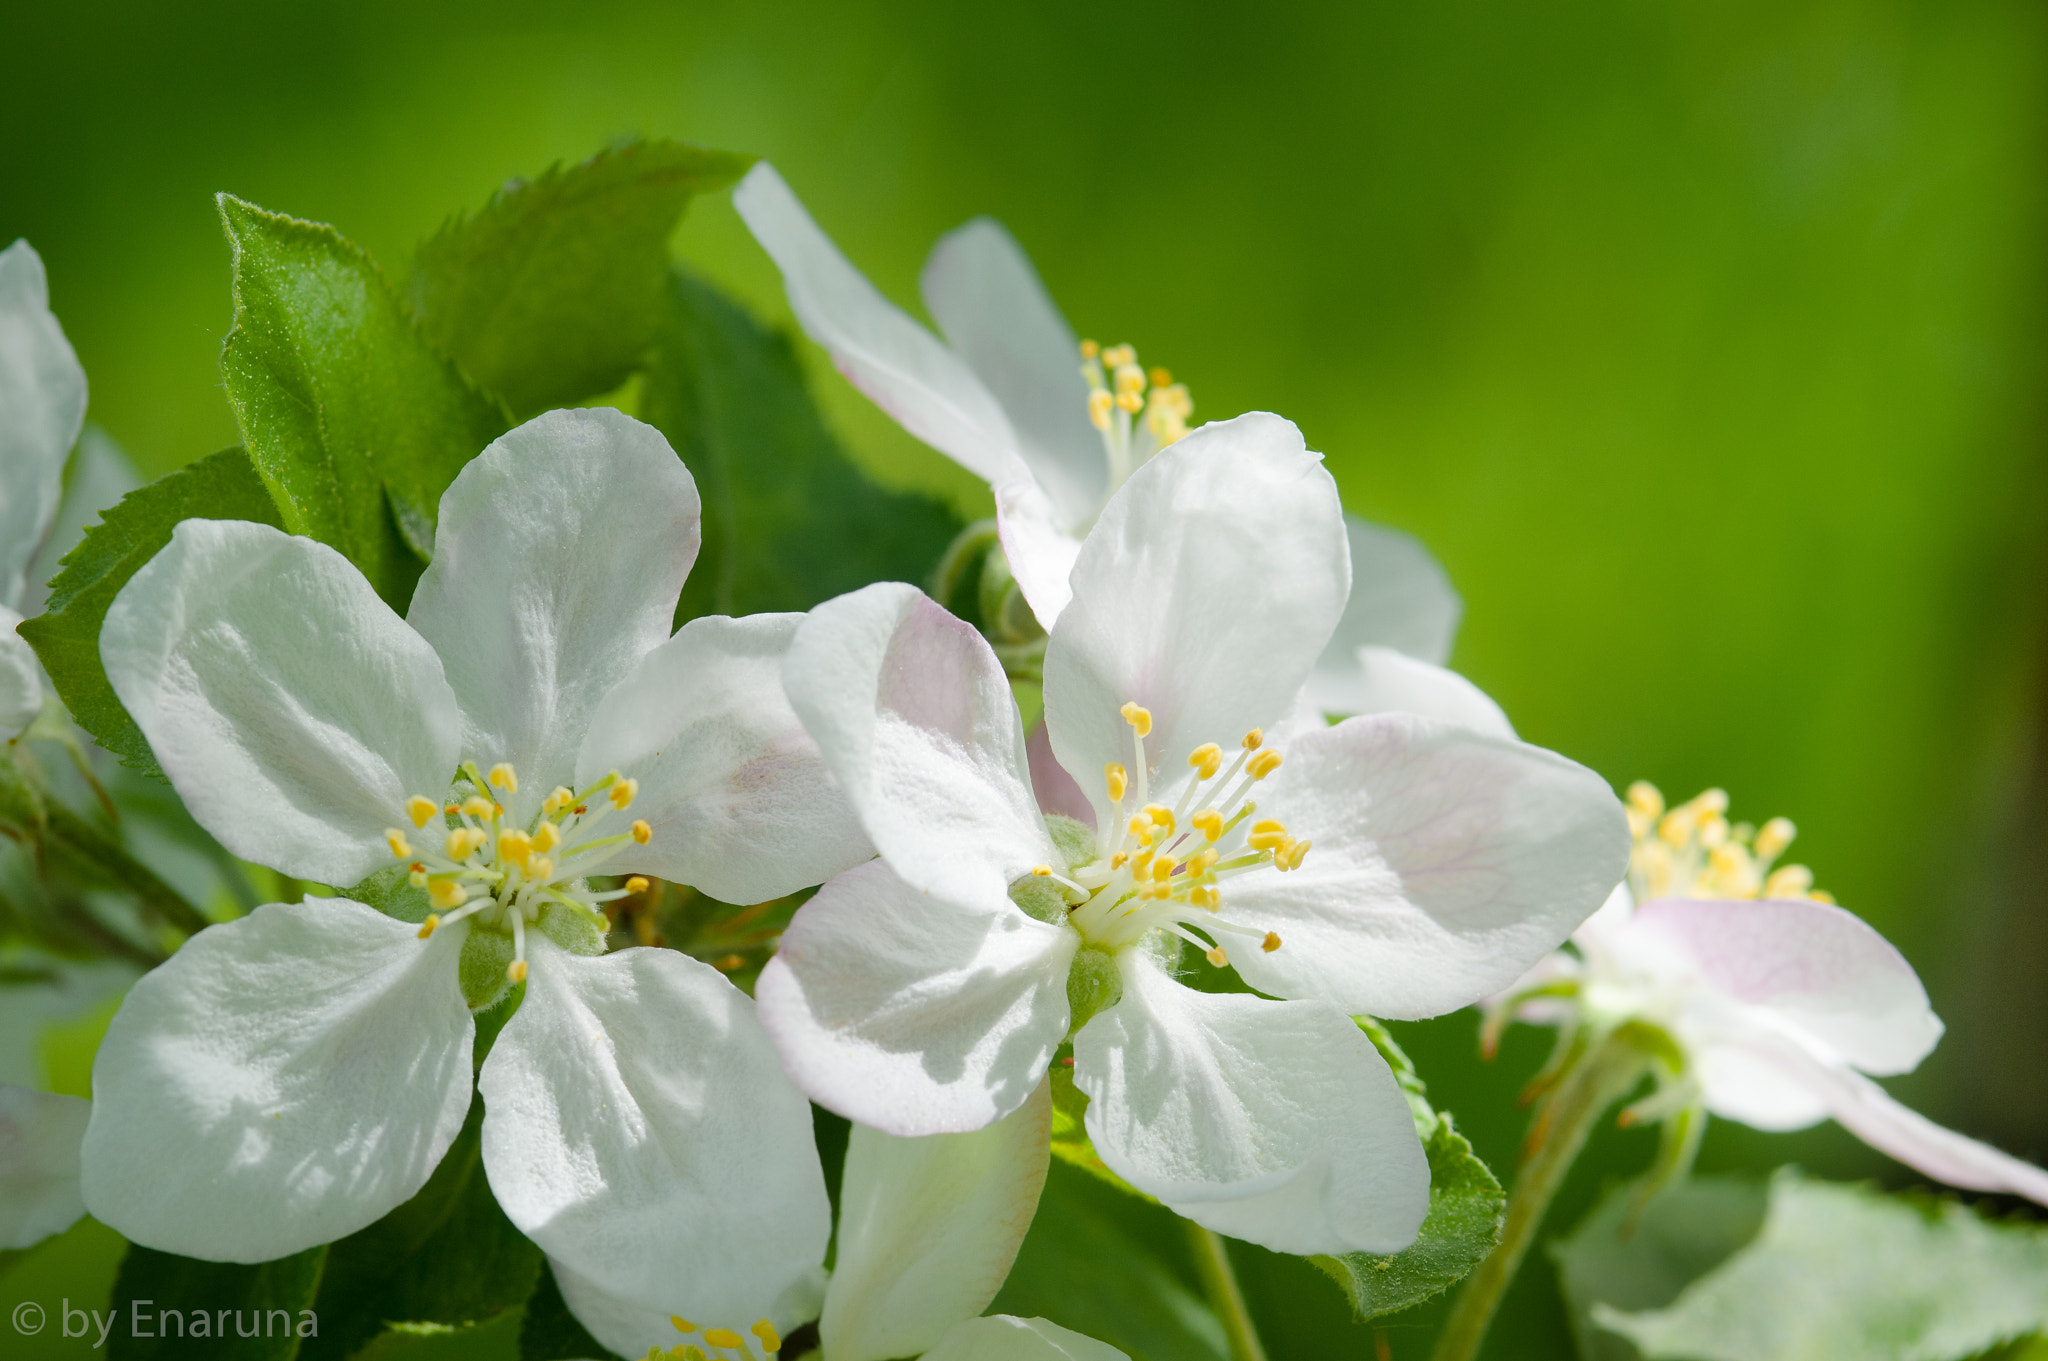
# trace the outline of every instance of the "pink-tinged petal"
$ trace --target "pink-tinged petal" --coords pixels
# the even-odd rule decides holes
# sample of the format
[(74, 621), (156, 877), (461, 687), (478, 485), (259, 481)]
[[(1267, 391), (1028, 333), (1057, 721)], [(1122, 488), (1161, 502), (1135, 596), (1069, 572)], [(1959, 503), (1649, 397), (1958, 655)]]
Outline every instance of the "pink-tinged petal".
[(87, 400), (86, 375), (48, 303), (47, 275), (40, 257), (25, 240), (17, 240), (0, 252), (0, 527), (0, 607), (21, 605), (25, 574), (50, 531), (60, 503), (66, 459), (80, 431)]
[(835, 877), (798, 911), (756, 988), (759, 1015), (793, 1081), (820, 1105), (893, 1135), (918, 1136), (979, 1130), (1028, 1100), (1070, 1024), (1065, 978), (1079, 939), (1075, 932), (1029, 918), (1006, 901), (990, 910), (961, 906), (907, 885), (877, 860)]
[(1090, 1097), (1085, 1123), (1097, 1152), (1113, 1170), (1181, 1215), (1216, 1231), (1289, 1254), (1400, 1251), (1412, 1242), (1428, 1208), (1429, 1173), (1410, 1110), (1383, 1058), (1350, 1018), (1326, 1004), (1200, 993), (1180, 985), (1135, 950), (1120, 955), (1123, 999), (1085, 1025), (1074, 1041), (1076, 1084)]
[[(624, 1297), (578, 1273), (562, 1260), (549, 1258), (549, 1265), (566, 1307), (600, 1344), (620, 1357), (641, 1358), (656, 1350), (664, 1357), (675, 1355), (675, 1349), (703, 1343), (702, 1330), (720, 1326), (745, 1335), (756, 1320), (765, 1316), (783, 1335), (817, 1318), (825, 1284), (823, 1264), (816, 1264), (764, 1308), (759, 1292), (750, 1289), (741, 1294), (708, 1296), (686, 1277), (687, 1265), (678, 1264), (675, 1271), (676, 1302), (657, 1308)], [(672, 1320), (680, 1316), (694, 1325), (690, 1334), (680, 1333)], [(703, 1302), (693, 1305), (683, 1303), (693, 1297)], [(686, 1316), (679, 1312), (686, 1307), (694, 1311)]]
[(1072, 597), (1071, 575), (1079, 556), (1086, 522), (1068, 519), (1037, 484), (1025, 479), (998, 484), (994, 489), (998, 532), (1003, 550), (1017, 584), (1042, 628), (1050, 632)]
[(1072, 818), (1091, 828), (1095, 826), (1095, 809), (1078, 784), (1058, 762), (1052, 751), (1046, 725), (1041, 721), (1034, 725), (1027, 739), (1027, 754), (1031, 781), (1041, 808), (1044, 812)]
[(1085, 542), (1073, 572), (1074, 598), (1050, 635), (1045, 662), (1046, 719), (1055, 753), (1097, 801), (1105, 797), (1097, 782), (1106, 762), (1133, 762), (1131, 732), (1119, 712), (1131, 700), (1151, 710), (1156, 725), (1146, 747), (1153, 791), (1165, 801), (1188, 775), (1187, 754), (1206, 743), (1234, 744), (1245, 732), (1287, 716), (1341, 613), (1349, 587), (1348, 556), (1335, 483), (1292, 424), (1268, 413), (1254, 413), (1201, 428), (1149, 460), (1115, 495)]
[(1635, 913), (1631, 929), (1678, 951), (1703, 980), (1734, 1001), (1766, 1009), (1857, 1068), (1880, 1076), (1910, 1071), (1932, 1050), (1943, 1030), (1915, 973), (1898, 951), (1867, 923), (1839, 906), (1808, 900), (1717, 901), (1668, 899), (1644, 903)]
[(797, 633), (782, 673), (787, 696), (882, 857), (910, 884), (967, 904), (1007, 906), (1008, 885), (1054, 856), (1031, 786), (1020, 718), (1004, 670), (982, 635), (909, 585), (880, 582), (814, 608)]
[(761, 161), (734, 191), (734, 205), (757, 241), (780, 268), (791, 307), (810, 338), (826, 349), (844, 376), (913, 435), (992, 483), (1009, 480), (1023, 472), (1014, 434), (1000, 405), (967, 363), (875, 289), (826, 236), (773, 167)]
[(79, 1186), (81, 1144), (90, 1116), (89, 1103), (76, 1097), (47, 1093), (10, 1085), (0, 1085), (0, 1251), (24, 1249), (67, 1229), (86, 1213)]
[(1406, 712), (1457, 724), (1494, 736), (1513, 739), (1517, 736), (1500, 706), (1470, 681), (1452, 670), (1418, 660), (1391, 648), (1362, 645), (1355, 650), (1348, 673), (1332, 672), (1327, 655), (1311, 679), (1306, 692), (1322, 713), (1347, 716), (1389, 712)]
[(1348, 514), (1344, 515), (1352, 570), (1352, 587), (1343, 615), (1309, 683), (1324, 711), (1342, 714), (1374, 712), (1377, 707), (1357, 697), (1354, 660), (1358, 648), (1367, 646), (1392, 649), (1421, 662), (1439, 667), (1448, 661), (1463, 605), (1442, 566), (1416, 536)]
[(1248, 983), (1273, 995), (1324, 999), (1346, 1012), (1406, 1019), (1437, 1015), (1480, 1000), (1510, 985), (1599, 907), (1625, 872), (1631, 840), (1621, 805), (1600, 776), (1552, 752), (1409, 715), (1387, 713), (1297, 735), (1281, 768), (1258, 789), (1259, 815), (1275, 817), (1312, 846), (1296, 871), (1263, 869), (1223, 882), (1222, 911), (1226, 918), (1282, 937), (1278, 950), (1230, 949), (1231, 959)]

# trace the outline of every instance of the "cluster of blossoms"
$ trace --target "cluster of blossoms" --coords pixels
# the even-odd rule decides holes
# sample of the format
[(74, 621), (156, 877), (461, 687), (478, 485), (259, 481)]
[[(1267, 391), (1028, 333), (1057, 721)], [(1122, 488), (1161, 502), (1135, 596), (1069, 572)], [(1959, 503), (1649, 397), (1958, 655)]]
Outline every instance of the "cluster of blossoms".
[[(700, 542), (697, 486), (660, 433), (611, 408), (550, 411), (509, 432), (469, 462), (440, 499), (431, 562), (401, 618), (333, 548), (256, 523), (188, 519), (113, 600), (98, 643), (105, 674), (192, 816), (236, 856), (325, 889), (203, 930), (130, 990), (97, 1055), (93, 1103), (44, 1116), (31, 1093), (0, 1092), (0, 1146), (71, 1200), (0, 1227), (32, 1240), (86, 1209), (138, 1244), (215, 1261), (262, 1262), (357, 1232), (417, 1194), (482, 1099), (482, 1161), (498, 1204), (547, 1257), (567, 1306), (620, 1354), (752, 1360), (814, 1320), (824, 1361), (1118, 1356), (1041, 1320), (981, 1318), (1017, 1251), (1047, 1172), (1050, 1066), (1069, 1053), (1094, 1149), (1116, 1175), (1201, 1226), (1290, 1254), (1396, 1253), (1417, 1238), (1431, 1179), (1408, 1099), (1357, 1017), (1423, 1018), (1494, 998), (1494, 1015), (1591, 1028), (1646, 1016), (1679, 1036), (1694, 1061), (1659, 1098), (1782, 1128), (1832, 1114), (1934, 1174), (2042, 1197), (2039, 1171), (1901, 1113), (1864, 1075), (1910, 1069), (1940, 1030), (1904, 961), (1779, 858), (1791, 826), (1730, 827), (1718, 794), (1669, 811), (1643, 786), (1624, 805), (1593, 771), (1519, 740), (1498, 706), (1444, 666), (1459, 606), (1432, 560), (1409, 538), (1344, 515), (1333, 479), (1290, 422), (1259, 412), (1191, 429), (1189, 391), (1130, 350), (1079, 342), (1006, 232), (979, 220), (940, 241), (922, 280), (942, 341), (886, 301), (836, 250), (765, 164), (738, 189), (740, 212), (782, 270), (796, 315), (850, 379), (917, 435), (990, 481), (1003, 553), (1043, 638), (1043, 721), (1027, 726), (991, 643), (913, 585), (880, 582), (801, 613), (672, 621)], [(812, 888), (750, 998), (717, 970), (671, 949), (608, 950), (606, 907), (659, 879), (751, 904)], [(8, 372), (62, 463), (83, 411), (31, 357), (63, 338), (2, 256)], [(854, 1121), (835, 1239), (808, 1100)], [(1, 727), (41, 682), (10, 630), (0, 640)], [(48, 477), (4, 514), (54, 515)], [(0, 588), (27, 570), (19, 552), (0, 562)], [(479, 1055), (480, 1012), (502, 1023)]]

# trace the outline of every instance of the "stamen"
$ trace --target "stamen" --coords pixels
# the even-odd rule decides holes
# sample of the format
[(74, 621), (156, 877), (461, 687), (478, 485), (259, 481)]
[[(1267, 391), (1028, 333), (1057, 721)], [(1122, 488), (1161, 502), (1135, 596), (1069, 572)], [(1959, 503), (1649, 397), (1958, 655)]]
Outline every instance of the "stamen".
[(567, 787), (557, 786), (543, 802), (542, 806), (544, 815), (551, 818), (556, 816), (575, 802), (575, 795)]
[(1154, 367), (1149, 372), (1147, 376), (1152, 386), (1164, 389), (1172, 384), (1172, 377), (1171, 372), (1163, 367)]
[(1254, 823), (1246, 843), (1255, 851), (1274, 850), (1284, 845), (1289, 839), (1285, 825), (1274, 819), (1262, 819)]
[(1111, 424), (1111, 413), (1114, 407), (1115, 398), (1108, 391), (1097, 389), (1088, 395), (1088, 414), (1092, 424), (1100, 431), (1107, 432)]
[(419, 939), (426, 939), (431, 936), (440, 923), (440, 915), (430, 913), (424, 920), (417, 934)]
[(529, 876), (534, 882), (545, 883), (553, 880), (555, 873), (555, 866), (553, 860), (547, 857), (533, 859), (528, 870)]
[(1207, 780), (1214, 777), (1221, 765), (1221, 749), (1219, 745), (1212, 742), (1197, 748), (1188, 758), (1189, 765), (1198, 771), (1200, 779)]
[(1247, 772), (1254, 781), (1262, 780), (1280, 767), (1283, 761), (1281, 754), (1275, 750), (1268, 749), (1259, 753), (1250, 760), (1246, 768)]
[(1127, 787), (1127, 773), (1122, 763), (1112, 762), (1105, 765), (1105, 777), (1109, 799), (1113, 803), (1122, 803)]
[(1202, 809), (1189, 819), (1191, 826), (1201, 831), (1210, 844), (1220, 840), (1224, 830), (1223, 818), (1214, 807)]
[(1049, 865), (1040, 865), (1035, 867), (1031, 871), (1031, 875), (1042, 877), (1050, 877), (1053, 872)]
[(462, 884), (451, 878), (430, 879), (429, 888), (430, 903), (437, 909), (446, 910), (459, 907), (467, 901), (468, 892)]
[(516, 984), (524, 981), (528, 972), (528, 964), (522, 959), (516, 959), (507, 967), (507, 978), (511, 983)]
[(1789, 819), (1782, 817), (1773, 817), (1756, 834), (1754, 849), (1758, 859), (1767, 863), (1775, 859), (1787, 849), (1796, 836), (1796, 827)]
[(738, 1333), (723, 1328), (712, 1328), (705, 1331), (704, 1336), (706, 1343), (714, 1347), (735, 1349), (743, 1345), (741, 1337)]
[(525, 868), (534, 848), (532, 838), (523, 831), (513, 829), (501, 833), (498, 842), (498, 853), (500, 858)]
[(639, 786), (636, 779), (624, 778), (614, 785), (609, 795), (610, 801), (614, 808), (623, 811), (631, 805), (637, 795)]
[(427, 884), (427, 873), (425, 865), (420, 862), (414, 862), (410, 867), (408, 878), (409, 885), (416, 889), (424, 889)]
[(683, 1319), (679, 1316), (671, 1315), (670, 1322), (679, 1332), (687, 1335), (696, 1331), (696, 1325)]
[(472, 795), (461, 804), (460, 811), (469, 817), (484, 819), (492, 816), (492, 811), (497, 805), (492, 801), (480, 795)]
[(765, 1351), (772, 1353), (777, 1352), (781, 1349), (781, 1339), (769, 1319), (763, 1318), (750, 1329), (761, 1342)]
[(385, 836), (389, 847), (394, 858), (402, 860), (410, 859), (413, 852), (408, 840), (401, 829), (386, 829)]
[(1264, 952), (1269, 953), (1276, 951), (1281, 947), (1282, 942), (1280, 936), (1276, 932), (1268, 931), (1262, 941), (1261, 948)]
[(1206, 958), (1212, 965), (1221, 968), (1229, 964), (1227, 953), (1222, 946), (1215, 946), (1206, 951)]
[(491, 785), (504, 789), (507, 793), (516, 794), (518, 790), (518, 778), (512, 765), (508, 763), (500, 763), (493, 766), (487, 779)]
[(1101, 351), (1101, 360), (1106, 367), (1114, 369), (1135, 363), (1136, 357), (1134, 348), (1126, 343), (1107, 348)]
[(1793, 899), (1806, 897), (1811, 894), (1814, 877), (1810, 869), (1802, 865), (1788, 865), (1773, 871), (1765, 882), (1762, 896), (1772, 899)]
[(416, 828), (423, 828), (428, 820), (434, 816), (439, 805), (424, 796), (414, 795), (407, 802), (407, 813)]
[(1083, 339), (1080, 344), (1080, 352), (1084, 360), (1092, 361), (1096, 359), (1101, 349), (1099, 343), (1091, 339)]
[(1245, 751), (1256, 751), (1261, 745), (1263, 741), (1263, 733), (1261, 729), (1253, 729), (1241, 739), (1241, 745)]
[(644, 820), (636, 820), (631, 827), (631, 835), (633, 840), (640, 845), (647, 845), (651, 840), (652, 830), (650, 824)]
[(647, 878), (640, 876), (631, 876), (626, 881), (624, 887), (628, 894), (637, 894), (646, 892), (650, 886), (650, 882)]
[(1132, 727), (1139, 738), (1148, 736), (1152, 727), (1152, 716), (1148, 710), (1134, 701), (1128, 701), (1121, 707), (1120, 712), (1125, 721)]
[(561, 833), (557, 823), (545, 820), (533, 835), (531, 844), (535, 850), (543, 852), (551, 851), (561, 843)]
[(1154, 803), (1146, 805), (1142, 811), (1151, 822), (1170, 833), (1174, 830), (1176, 822), (1174, 813), (1162, 805)]

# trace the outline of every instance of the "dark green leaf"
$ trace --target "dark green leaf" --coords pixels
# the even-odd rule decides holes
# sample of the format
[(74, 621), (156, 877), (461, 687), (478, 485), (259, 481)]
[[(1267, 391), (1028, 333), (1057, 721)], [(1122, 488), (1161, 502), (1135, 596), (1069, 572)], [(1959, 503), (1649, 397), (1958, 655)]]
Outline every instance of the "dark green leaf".
[(498, 403), (480, 394), (428, 342), (369, 256), (330, 227), (280, 216), (222, 194), (217, 202), (233, 252), (234, 323), (221, 356), (227, 394), (255, 468), (283, 512), (285, 529), (326, 542), (348, 556), (393, 607), (403, 612), (425, 560), (414, 546), (434, 520), (440, 495), (459, 470), (507, 426)]
[(178, 1358), (202, 1358), (208, 1361), (289, 1361), (313, 1338), (302, 1338), (302, 1330), (318, 1330), (324, 1322), (313, 1306), (328, 1249), (323, 1245), (289, 1257), (254, 1265), (198, 1261), (131, 1244), (110, 1296), (119, 1315), (108, 1339), (108, 1356), (129, 1361), (174, 1361)]
[(465, 1325), (491, 1319), (526, 1302), (541, 1275), (542, 1253), (506, 1219), (490, 1191), (481, 1158), (482, 1098), (476, 1097), (461, 1132), (420, 1193), (375, 1224), (332, 1245), (317, 1304), (322, 1336), (306, 1344), (305, 1358), (345, 1358), (393, 1324)]
[(567, 1308), (551, 1271), (544, 1271), (528, 1302), (520, 1336), (520, 1356), (523, 1361), (616, 1361), (615, 1355), (595, 1340)]
[(410, 294), (426, 334), (479, 383), (523, 414), (560, 406), (616, 388), (636, 367), (659, 329), (669, 261), (668, 244), (692, 196), (724, 187), (741, 176), (754, 159), (662, 140), (614, 148), (573, 167), (554, 167), (534, 181), (515, 180), (501, 189), (479, 213), (451, 222), (421, 246), (412, 271)]
[(178, 521), (194, 517), (247, 520), (283, 528), (283, 518), (245, 451), (236, 447), (207, 457), (133, 492), (103, 514), (103, 523), (85, 529), (83, 540), (63, 558), (63, 569), (52, 583), (45, 614), (20, 625), (77, 723), (130, 767), (161, 776), (148, 743), (109, 685), (100, 661), (99, 634), (107, 611), (119, 589), (168, 541)]
[(887, 491), (866, 480), (827, 430), (810, 398), (788, 338), (763, 327), (727, 296), (680, 272), (674, 276), (667, 321), (650, 357), (642, 399), (645, 417), (664, 432), (696, 477), (704, 505), (703, 546), (684, 593), (678, 616), (801, 610), (876, 580), (924, 582), (961, 524), (943, 504), (925, 496)]

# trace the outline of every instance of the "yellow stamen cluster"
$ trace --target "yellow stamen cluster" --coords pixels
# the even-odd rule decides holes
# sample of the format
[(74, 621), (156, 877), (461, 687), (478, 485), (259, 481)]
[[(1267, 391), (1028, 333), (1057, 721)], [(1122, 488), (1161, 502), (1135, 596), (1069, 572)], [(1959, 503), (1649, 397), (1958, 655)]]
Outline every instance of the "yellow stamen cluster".
[(1111, 492), (1151, 455), (1186, 436), (1194, 404), (1185, 385), (1174, 382), (1170, 371), (1156, 366), (1148, 370), (1139, 364), (1134, 348), (1127, 344), (1103, 348), (1091, 340), (1081, 343), (1081, 372), (1088, 385), (1088, 415), (1102, 435), (1111, 470)]
[[(774, 1356), (782, 1349), (782, 1339), (770, 1320), (763, 1318), (756, 1322), (748, 1331), (761, 1350), (757, 1353), (749, 1339), (736, 1331), (721, 1327), (710, 1327), (702, 1330), (703, 1345), (681, 1343), (665, 1350), (658, 1346), (649, 1349), (646, 1361), (727, 1361), (726, 1353), (740, 1361), (757, 1361), (758, 1357)], [(699, 1333), (698, 1325), (678, 1316), (670, 1316), (671, 1325), (685, 1337)]]
[(1728, 797), (1724, 790), (1710, 788), (1687, 802), (1667, 808), (1662, 794), (1651, 783), (1639, 781), (1629, 787), (1625, 806), (1634, 840), (1629, 872), (1631, 890), (1639, 902), (1659, 898), (1722, 899), (1811, 899), (1832, 903), (1832, 895), (1813, 889), (1813, 874), (1804, 865), (1775, 865), (1794, 839), (1797, 830), (1787, 818), (1772, 818), (1760, 828), (1727, 821)]

